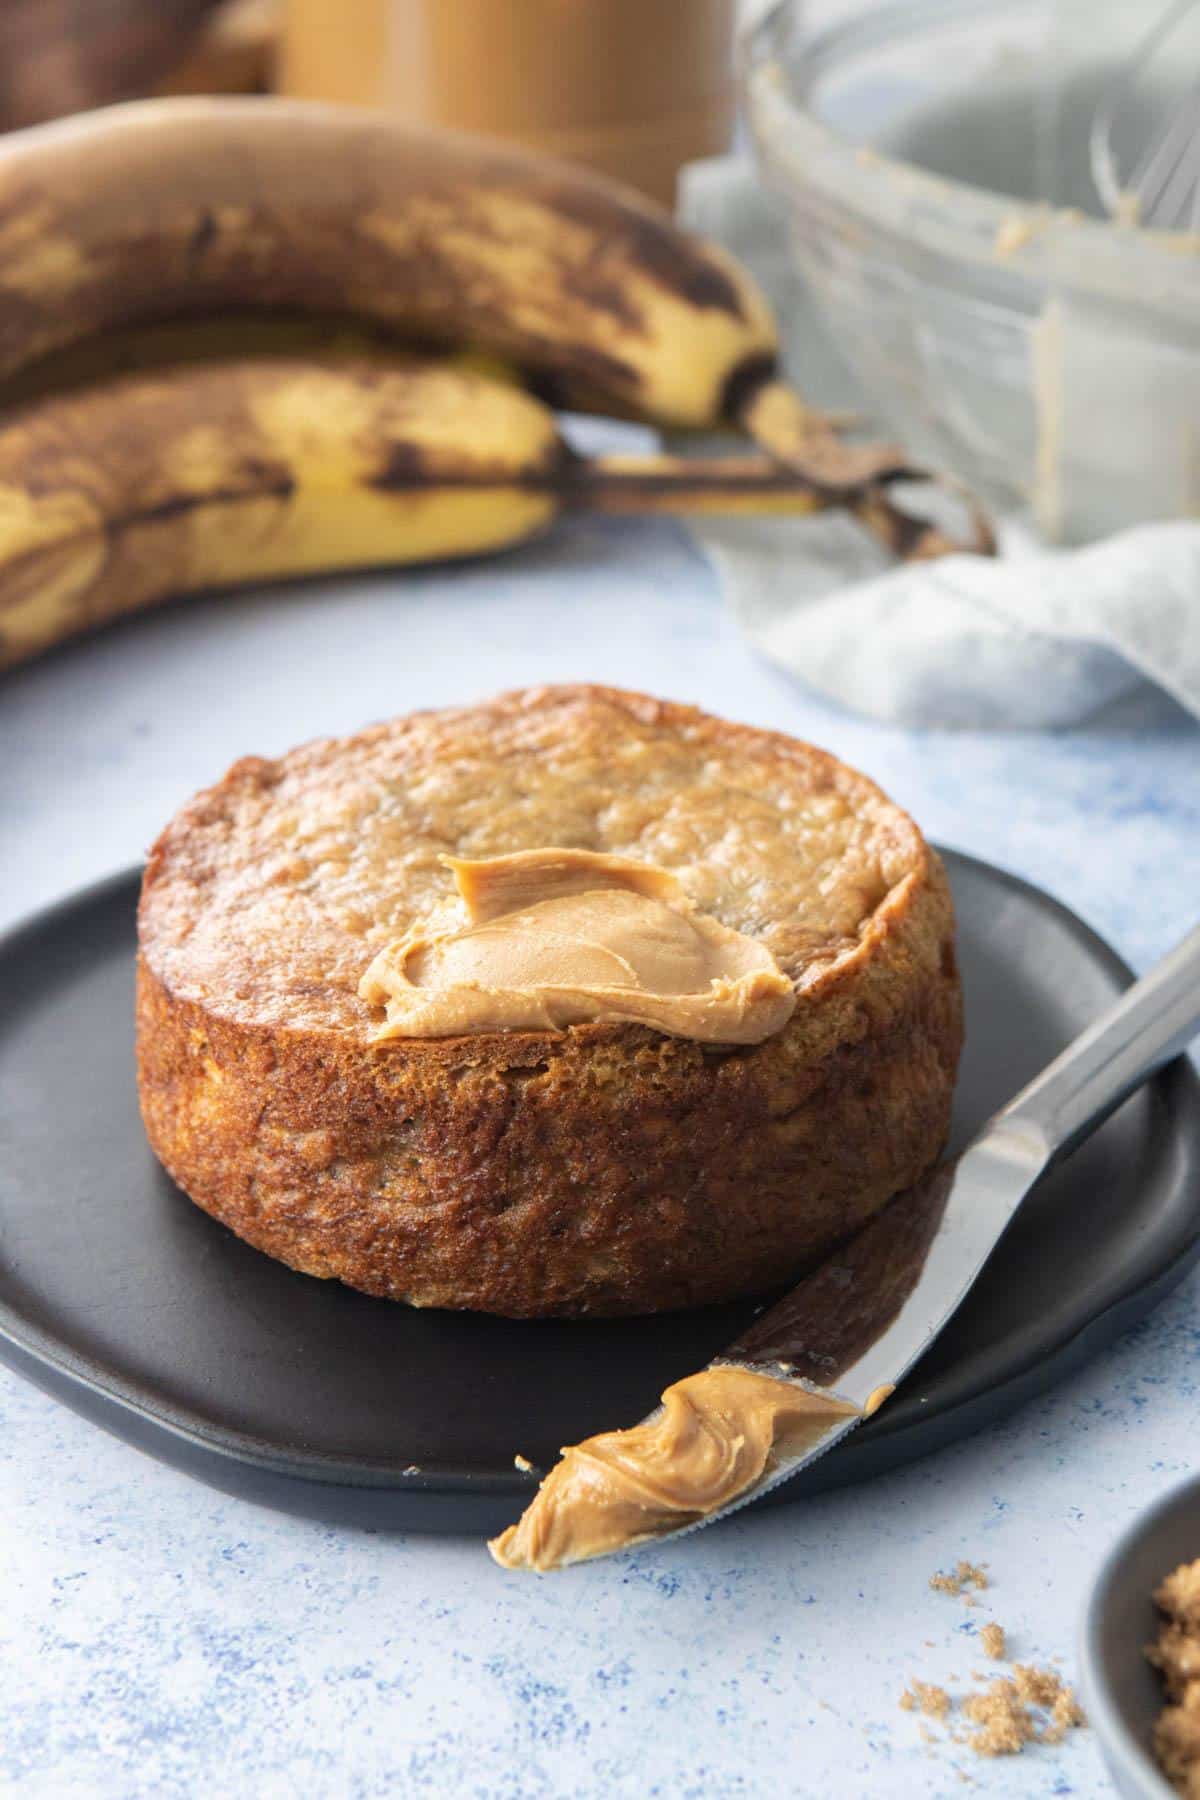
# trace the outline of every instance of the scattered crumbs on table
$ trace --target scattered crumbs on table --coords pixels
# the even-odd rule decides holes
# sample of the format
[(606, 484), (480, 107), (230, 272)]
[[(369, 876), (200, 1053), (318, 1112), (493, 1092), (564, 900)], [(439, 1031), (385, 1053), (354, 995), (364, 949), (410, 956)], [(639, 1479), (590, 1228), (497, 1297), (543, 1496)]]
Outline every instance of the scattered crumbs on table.
[(1047, 1744), (1056, 1744), (1064, 1738), (1068, 1730), (1086, 1725), (1086, 1718), (1072, 1689), (1064, 1685), (1053, 1702), (1049, 1722), (1042, 1728), (1041, 1741)]
[(1014, 1683), (1022, 1700), (1030, 1705), (1047, 1708), (1053, 1706), (1062, 1691), (1062, 1683), (1056, 1672), (1048, 1668), (1040, 1669), (1031, 1665), (1017, 1663), (1013, 1668)]
[(977, 1728), (967, 1734), (965, 1741), (978, 1755), (992, 1757), (1019, 1753), (1028, 1743), (1059, 1744), (1069, 1730), (1082, 1726), (1086, 1721), (1073, 1690), (1052, 1669), (1016, 1664), (1012, 1676), (993, 1679), (981, 1693), (969, 1696), (962, 1704), (962, 1715)]
[[(904, 1711), (917, 1712), (947, 1727), (950, 1741), (970, 1748), (977, 1756), (990, 1758), (1018, 1754), (1031, 1744), (1050, 1746), (1060, 1743), (1069, 1731), (1087, 1723), (1072, 1688), (1065, 1683), (1055, 1667), (1014, 1662), (1010, 1676), (987, 1676), (973, 1669), (969, 1678), (980, 1685), (976, 1691), (959, 1697), (939, 1685), (911, 1679), (898, 1704)], [(962, 1596), (965, 1589), (991, 1586), (984, 1566), (960, 1560), (952, 1573), (939, 1572), (930, 1578), (930, 1587), (939, 1592)], [(992, 1661), (1008, 1660), (1006, 1630), (995, 1620), (985, 1623), (978, 1633), (981, 1647)], [(926, 1744), (942, 1741), (922, 1723), (919, 1734)], [(967, 1728), (961, 1732), (950, 1729), (950, 1718), (955, 1711)], [(1198, 1562), (1196, 1600), (1200, 1609), (1200, 1566)], [(934, 1647), (930, 1640), (924, 1640), (926, 1649)]]
[(990, 1757), (1019, 1753), (1035, 1736), (1032, 1714), (1021, 1699), (1014, 1680), (1001, 1677), (993, 1680), (982, 1692), (967, 1697), (962, 1706), (963, 1716), (977, 1728), (967, 1734), (966, 1741), (978, 1755)]
[[(960, 1559), (952, 1573), (936, 1572), (929, 1580), (929, 1586), (935, 1591), (957, 1597), (964, 1595), (970, 1587), (983, 1590), (990, 1586), (985, 1565), (972, 1563)], [(968, 1604), (978, 1603), (968, 1600)]]
[(532, 1473), (534, 1470), (534, 1464), (527, 1458), (518, 1452), (513, 1459), (515, 1467), (519, 1470), (526, 1473)]
[(899, 1705), (903, 1710), (920, 1712), (926, 1716), (942, 1720), (946, 1717), (952, 1704), (951, 1697), (947, 1690), (937, 1685), (913, 1679), (900, 1698)]

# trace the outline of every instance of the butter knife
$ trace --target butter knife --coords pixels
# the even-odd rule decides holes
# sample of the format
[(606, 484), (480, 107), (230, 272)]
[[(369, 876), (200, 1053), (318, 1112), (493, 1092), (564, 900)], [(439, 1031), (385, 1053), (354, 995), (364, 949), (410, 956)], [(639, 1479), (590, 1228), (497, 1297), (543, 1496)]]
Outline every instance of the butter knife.
[[(765, 1456), (751, 1458), (754, 1476), (700, 1513), (669, 1493), (670, 1429), (660, 1406), (631, 1431), (606, 1434), (565, 1453), (520, 1522), (489, 1546), (503, 1566), (546, 1568), (697, 1530), (751, 1503), (808, 1467), (883, 1404), (956, 1312), (1034, 1185), (1158, 1069), (1182, 1051), (1200, 1029), (1200, 926), (991, 1119), (962, 1154), (901, 1195), (698, 1373), (665, 1393), (668, 1404), (680, 1389), (694, 1397), (710, 1371), (735, 1371), (734, 1380), (714, 1389), (727, 1397), (749, 1373), (791, 1393), (783, 1414), (804, 1417), (803, 1429), (785, 1431)], [(729, 1465), (700, 1432), (702, 1463), (733, 1471), (745, 1439), (735, 1414), (722, 1413)], [(591, 1519), (591, 1542), (576, 1533), (580, 1506)], [(821, 1404), (797, 1414), (797, 1387)], [(763, 1401), (762, 1381), (753, 1391), (756, 1409)]]
[(904, 1195), (754, 1323), (709, 1366), (737, 1366), (799, 1383), (855, 1408), (795, 1454), (773, 1456), (761, 1478), (716, 1511), (661, 1534), (665, 1537), (713, 1523), (790, 1479), (840, 1441), (891, 1394), (956, 1312), (1037, 1180), (1096, 1129), (1132, 1092), (1183, 1050), (1200, 1030), (1200, 925), (994, 1116), (961, 1155)]

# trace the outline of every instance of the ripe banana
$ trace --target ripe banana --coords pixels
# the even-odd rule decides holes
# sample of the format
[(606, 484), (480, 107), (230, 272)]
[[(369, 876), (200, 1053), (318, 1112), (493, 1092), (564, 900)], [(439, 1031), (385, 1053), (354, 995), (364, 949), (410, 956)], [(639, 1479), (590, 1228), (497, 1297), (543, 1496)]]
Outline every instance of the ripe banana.
[(0, 146), (0, 379), (83, 337), (148, 320), (242, 308), (349, 312), (418, 339), (483, 348), (515, 363), (556, 400), (680, 428), (737, 427), (856, 513), (892, 548), (909, 555), (944, 548), (897, 512), (885, 493), (890, 481), (916, 475), (890, 447), (848, 445), (777, 376), (777, 330), (764, 296), (729, 255), (677, 229), (666, 213), (624, 189), (578, 170), (481, 140), (419, 130), (355, 109), (273, 99), (186, 99), (141, 102), (10, 135)]
[(562, 512), (815, 511), (828, 502), (803, 479), (761, 455), (705, 461), (659, 456), (585, 459), (567, 447), (548, 408), (522, 389), (460, 362), (394, 356), (386, 366), (375, 360), (269, 357), (127, 374), (108, 383), (42, 397), (0, 419), (0, 668), (20, 661), (85, 628), (169, 596), (193, 590), (346, 568), (464, 557), (519, 543), (547, 528)]
[(728, 386), (760, 379), (776, 352), (774, 324), (762, 296), (725, 255), (684, 236), (650, 205), (581, 173), (470, 139), (418, 131), (366, 112), (280, 100), (179, 100), (142, 102), (15, 134), (0, 153), (0, 288), (3, 292), (0, 373), (97, 329), (175, 314), (241, 306), (344, 310), (430, 336), (484, 345), (609, 402), (672, 425), (708, 425), (724, 416)]

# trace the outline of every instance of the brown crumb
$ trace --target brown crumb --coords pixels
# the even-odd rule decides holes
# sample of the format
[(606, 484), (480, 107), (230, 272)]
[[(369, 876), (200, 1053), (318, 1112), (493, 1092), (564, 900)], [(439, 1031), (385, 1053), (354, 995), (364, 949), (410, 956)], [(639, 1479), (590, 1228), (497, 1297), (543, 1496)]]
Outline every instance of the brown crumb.
[(528, 1473), (533, 1472), (534, 1466), (532, 1462), (523, 1455), (519, 1453), (513, 1457), (514, 1465), (518, 1470)]
[(908, 1711), (919, 1711), (928, 1717), (944, 1720), (951, 1706), (951, 1698), (947, 1690), (934, 1684), (925, 1683), (914, 1679), (902, 1695), (899, 1704), (902, 1709)]
[(1021, 1698), (1029, 1705), (1048, 1711), (1050, 1717), (1038, 1735), (1041, 1742), (1049, 1744), (1060, 1742), (1069, 1730), (1084, 1725), (1086, 1720), (1072, 1688), (1062, 1681), (1056, 1670), (1021, 1664), (1014, 1664), (1014, 1680)]
[(1063, 1686), (1053, 1702), (1050, 1718), (1041, 1735), (1041, 1742), (1054, 1745), (1064, 1738), (1068, 1730), (1086, 1725), (1086, 1718), (1071, 1687)]
[(1147, 1647), (1146, 1657), (1162, 1675), (1167, 1702), (1160, 1713), (1154, 1732), (1154, 1750), (1161, 1769), (1178, 1792), (1191, 1800), (1200, 1798), (1200, 1560), (1178, 1566), (1160, 1585), (1152, 1597), (1165, 1618), (1155, 1643)]
[(993, 1660), (1003, 1660), (1006, 1655), (1006, 1641), (1004, 1629), (997, 1622), (991, 1621), (983, 1626), (980, 1633), (980, 1641), (986, 1655)]
[(1014, 1665), (1013, 1676), (1020, 1697), (1028, 1704), (1049, 1709), (1054, 1705), (1062, 1689), (1062, 1684), (1057, 1674), (1052, 1670), (1019, 1663)]
[(1000, 1678), (991, 1682), (983, 1693), (970, 1696), (963, 1703), (963, 1715), (979, 1728), (969, 1734), (967, 1742), (978, 1755), (992, 1757), (1019, 1753), (1034, 1736), (1033, 1720), (1012, 1679)]
[[(984, 1567), (960, 1559), (956, 1565), (954, 1572), (950, 1574), (939, 1572), (930, 1577), (929, 1584), (932, 1589), (953, 1596), (960, 1596), (970, 1587), (986, 1590), (990, 1585)], [(971, 1600), (968, 1604), (977, 1604)]]

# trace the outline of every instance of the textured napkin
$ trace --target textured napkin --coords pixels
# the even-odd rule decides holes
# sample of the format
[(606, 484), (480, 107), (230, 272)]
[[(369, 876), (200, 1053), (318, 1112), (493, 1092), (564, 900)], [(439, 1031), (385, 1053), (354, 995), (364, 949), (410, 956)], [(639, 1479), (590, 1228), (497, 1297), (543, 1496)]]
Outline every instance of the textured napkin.
[[(1146, 678), (1200, 717), (1200, 525), (1185, 521), (1139, 526), (1080, 550), (1046, 551), (1019, 521), (1000, 521), (1001, 556), (995, 560), (963, 556), (897, 567), (850, 520), (829, 517), (696, 522), (693, 532), (718, 572), (727, 599), (752, 645), (808, 685), (854, 710), (907, 725), (1005, 728), (1065, 726), (1079, 721)], [(680, 205), (684, 223), (731, 248), (754, 272), (778, 309), (788, 369), (814, 405), (843, 406), (855, 398), (846, 373), (826, 355), (809, 371), (815, 334), (824, 337), (790, 263), (780, 213), (744, 158), (732, 157), (693, 165), (685, 174)]]

